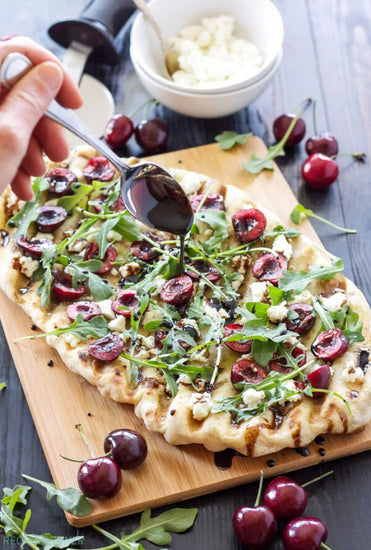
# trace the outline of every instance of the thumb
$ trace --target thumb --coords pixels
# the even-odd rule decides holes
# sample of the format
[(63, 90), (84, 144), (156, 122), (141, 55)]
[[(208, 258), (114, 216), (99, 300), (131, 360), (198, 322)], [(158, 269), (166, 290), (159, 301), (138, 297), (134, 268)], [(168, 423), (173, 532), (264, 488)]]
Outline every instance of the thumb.
[(3, 116), (10, 115), (15, 125), (22, 127), (26, 146), (36, 125), (43, 115), (50, 102), (55, 98), (63, 82), (63, 74), (62, 70), (56, 63), (50, 62), (44, 62), (31, 69), (10, 91), (1, 105), (1, 111)]

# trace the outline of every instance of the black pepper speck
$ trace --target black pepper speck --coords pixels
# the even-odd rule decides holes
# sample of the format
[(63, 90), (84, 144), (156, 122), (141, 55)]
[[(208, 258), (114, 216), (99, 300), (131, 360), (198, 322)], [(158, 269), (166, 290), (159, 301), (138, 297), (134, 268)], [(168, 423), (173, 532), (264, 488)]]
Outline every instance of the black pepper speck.
[(53, 360), (49, 360), (47, 363), (47, 366), (52, 367), (53, 365)]
[(321, 456), (325, 456), (326, 454), (326, 450), (324, 448), (320, 448), (318, 451), (318, 452)]
[(275, 465), (275, 461), (271, 459), (267, 461), (267, 466), (270, 467), (274, 467)]

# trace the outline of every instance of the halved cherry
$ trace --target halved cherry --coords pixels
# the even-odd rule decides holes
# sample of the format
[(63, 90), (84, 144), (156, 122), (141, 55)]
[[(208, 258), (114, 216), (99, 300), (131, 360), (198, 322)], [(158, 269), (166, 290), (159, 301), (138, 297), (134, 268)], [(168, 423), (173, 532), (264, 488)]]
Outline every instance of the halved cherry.
[(159, 329), (155, 331), (155, 344), (158, 349), (162, 349), (163, 347), (163, 340), (167, 337), (168, 333), (169, 332), (163, 329)]
[(190, 270), (186, 270), (186, 274), (194, 280), (198, 281), (200, 278), (200, 274), (203, 274), (208, 280), (212, 282), (216, 282), (219, 278), (219, 274), (216, 268), (207, 262), (203, 260), (195, 260), (188, 265), (191, 266), (199, 272), (195, 273)]
[(76, 319), (77, 315), (81, 314), (83, 318), (83, 321), (87, 321), (94, 317), (103, 314), (97, 302), (91, 301), (83, 301), (70, 304), (67, 308), (67, 315), (72, 322)]
[(252, 267), (252, 275), (260, 281), (267, 281), (271, 282), (275, 286), (277, 286), (278, 282), (282, 275), (284, 270), (287, 270), (287, 259), (279, 252), (277, 257), (274, 253), (265, 253), (258, 258), (254, 263)]
[[(226, 341), (225, 344), (231, 349), (236, 352), (241, 353), (249, 353), (251, 349), (252, 344), (252, 340), (242, 340), (238, 341)], [(231, 336), (236, 333), (241, 332), (243, 325), (235, 323), (236, 324), (230, 324), (225, 327), (224, 332), (224, 336), (227, 337)]]
[(264, 232), (267, 222), (265, 215), (260, 210), (253, 208), (249, 209), (241, 209), (232, 216), (232, 224), (238, 240), (243, 243), (251, 242), (260, 237)]
[[(330, 386), (331, 374), (331, 370), (329, 364), (325, 364), (318, 367), (309, 373), (307, 377), (312, 387), (314, 388), (327, 390)], [(312, 393), (314, 398), (319, 398), (324, 396), (325, 394), (321, 392), (317, 392), (313, 391)]]
[(311, 348), (314, 355), (320, 359), (329, 360), (333, 360), (344, 354), (349, 349), (349, 342), (347, 338), (339, 328), (333, 328), (322, 331), (313, 342)]
[[(115, 299), (112, 304), (112, 310), (117, 314), (128, 318), (131, 317), (131, 313), (137, 311), (139, 305), (139, 301), (136, 295), (136, 290), (127, 289), (129, 290), (124, 290), (119, 293)], [(118, 309), (123, 306), (129, 309)]]
[(101, 156), (91, 158), (83, 171), (83, 175), (88, 182), (91, 182), (92, 180), (107, 181), (111, 181), (113, 178), (115, 173), (115, 169), (111, 162), (105, 158)]
[[(200, 211), (202, 211), (210, 209), (214, 209), (222, 211), (225, 210), (224, 200), (223, 196), (215, 193), (210, 193), (205, 200), (202, 206)], [(196, 212), (198, 209), (200, 204), (203, 200), (205, 196), (204, 193), (196, 196), (191, 199), (191, 206), (193, 211)]]
[[(145, 240), (135, 241), (130, 245), (130, 250), (133, 255), (139, 259), (145, 262), (151, 261), (159, 256), (159, 252), (153, 249), (153, 247), (150, 243)], [(151, 237), (154, 241), (159, 240), (157, 236), (151, 235)]]
[(110, 333), (105, 336), (88, 345), (88, 353), (93, 357), (101, 361), (113, 361), (119, 356), (122, 351), (124, 346), (124, 341), (117, 335), (112, 334), (114, 333)]
[(289, 305), (289, 309), (295, 312), (298, 316), (294, 319), (286, 319), (285, 323), (288, 330), (295, 332), (301, 335), (308, 333), (311, 329), (315, 321), (315, 313), (314, 308), (310, 305), (306, 303), (295, 303)]
[[(101, 269), (94, 272), (97, 274), (103, 274), (108, 272), (112, 267), (112, 263), (116, 260), (117, 256), (117, 251), (113, 246), (109, 246), (102, 261), (103, 261), (103, 265)], [(94, 258), (97, 258), (99, 250), (99, 245), (95, 242), (91, 242), (87, 248), (84, 255), (84, 261), (90, 260)]]
[(117, 200), (113, 205), (111, 209), (112, 209), (112, 211), (118, 212), (126, 209), (125, 205), (121, 196), (120, 194)]
[[(287, 366), (287, 359), (284, 357), (280, 357), (280, 352), (276, 352), (273, 357), (273, 358), (269, 363), (269, 367), (270, 371), (280, 372), (278, 373), (286, 374), (292, 371), (293, 367)], [(294, 359), (302, 355), (304, 357), (298, 361), (298, 367), (303, 366), (306, 362), (306, 353), (303, 349), (285, 344), (286, 348), (291, 350), (291, 354)]]
[(22, 236), (17, 239), (17, 244), (22, 251), (25, 256), (28, 256), (34, 259), (38, 259), (41, 258), (43, 252), (52, 244), (51, 240), (46, 238), (44, 239), (28, 239)]
[(191, 297), (193, 289), (193, 283), (191, 278), (187, 275), (179, 275), (168, 280), (164, 285), (161, 291), (161, 299), (165, 302), (177, 306), (183, 305), (188, 303)]
[(240, 382), (244, 382), (254, 384), (258, 383), (265, 379), (267, 375), (265, 371), (255, 360), (251, 359), (240, 359), (232, 365), (231, 374), (231, 380), (232, 384), (236, 384)]
[(86, 289), (86, 285), (81, 285), (76, 288), (73, 288), (72, 281), (72, 277), (65, 273), (59, 273), (54, 281), (52, 285), (52, 291), (54, 299), (60, 302), (63, 301), (74, 301), (78, 299), (85, 293)]
[(65, 220), (67, 216), (67, 213), (65, 209), (59, 206), (45, 205), (38, 208), (39, 215), (36, 221), (37, 226), (40, 232), (48, 232), (53, 231), (59, 227)]
[(59, 197), (65, 195), (70, 192), (73, 183), (77, 182), (77, 177), (75, 173), (68, 169), (60, 167), (56, 167), (49, 170), (45, 176), (49, 184), (49, 192)]

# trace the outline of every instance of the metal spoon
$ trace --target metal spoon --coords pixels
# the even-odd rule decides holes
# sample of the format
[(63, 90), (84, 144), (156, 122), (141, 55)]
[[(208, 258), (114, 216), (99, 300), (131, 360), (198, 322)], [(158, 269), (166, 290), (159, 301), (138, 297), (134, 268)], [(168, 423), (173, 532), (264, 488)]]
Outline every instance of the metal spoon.
[[(184, 236), (191, 228), (193, 221), (193, 212), (188, 198), (178, 183), (166, 170), (154, 163), (148, 162), (132, 166), (126, 164), (103, 142), (94, 135), (72, 110), (63, 107), (53, 99), (45, 113), (48, 117), (65, 127), (101, 153), (115, 166), (121, 175), (121, 193), (124, 204), (131, 214), (144, 224), (157, 229)], [(26, 73), (32, 68), (32, 63), (27, 57), (18, 52), (13, 52), (6, 57), (0, 69), (0, 84), (9, 89)]]

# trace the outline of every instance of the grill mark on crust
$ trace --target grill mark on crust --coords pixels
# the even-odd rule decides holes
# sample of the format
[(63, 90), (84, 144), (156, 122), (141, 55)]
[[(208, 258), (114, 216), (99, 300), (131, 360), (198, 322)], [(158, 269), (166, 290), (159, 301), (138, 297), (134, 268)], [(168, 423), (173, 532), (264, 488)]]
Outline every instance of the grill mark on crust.
[(254, 452), (255, 444), (259, 436), (260, 430), (261, 429), (257, 426), (253, 426), (255, 427), (250, 427), (245, 430), (244, 437), (246, 445), (246, 455), (248, 456), (252, 456)]
[(343, 433), (346, 433), (348, 430), (348, 417), (346, 413), (343, 409), (339, 407), (337, 403), (331, 402), (328, 407), (323, 416), (328, 419), (328, 430), (331, 434), (334, 429), (334, 423), (331, 419), (334, 415), (334, 413), (337, 413), (341, 422), (343, 426)]

